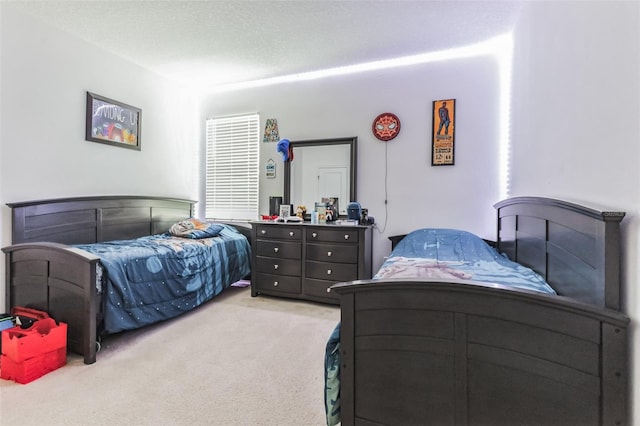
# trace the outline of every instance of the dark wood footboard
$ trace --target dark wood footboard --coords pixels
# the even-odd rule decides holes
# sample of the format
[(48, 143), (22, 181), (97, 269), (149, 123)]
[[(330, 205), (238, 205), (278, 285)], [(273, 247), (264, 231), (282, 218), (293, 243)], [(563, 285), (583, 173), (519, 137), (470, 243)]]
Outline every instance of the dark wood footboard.
[(627, 317), (619, 312), (592, 306), (564, 298), (468, 282), (386, 281), (377, 280), (338, 284), (332, 288), (341, 298), (341, 389), (342, 425), (542, 425), (626, 425), (628, 420)]
[(68, 325), (67, 348), (84, 355), (84, 363), (89, 364), (96, 362), (97, 317), (99, 306), (96, 285), (96, 269), (99, 259), (88, 253), (59, 243), (20, 243), (2, 249), (6, 254), (6, 291), (7, 305), (29, 307), (44, 311), (57, 321), (64, 322)]

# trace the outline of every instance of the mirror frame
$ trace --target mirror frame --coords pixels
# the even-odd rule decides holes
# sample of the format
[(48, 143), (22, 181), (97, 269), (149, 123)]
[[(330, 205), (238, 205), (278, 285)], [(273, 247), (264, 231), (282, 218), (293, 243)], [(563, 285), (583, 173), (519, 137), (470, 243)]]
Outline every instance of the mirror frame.
[[(325, 139), (294, 141), (290, 141), (290, 147), (292, 147), (294, 154), (294, 162), (295, 160), (295, 147), (331, 145), (350, 145), (350, 162), (349, 186), (350, 198), (349, 202), (357, 201), (357, 196), (356, 192), (357, 184), (356, 180), (357, 172), (357, 136), (347, 137)], [(291, 176), (291, 161), (284, 162), (284, 181), (283, 204), (290, 204), (291, 194), (291, 184), (290, 180)], [(310, 216), (310, 211), (305, 215), (305, 219)], [(346, 217), (346, 215), (339, 215), (339, 217)]]

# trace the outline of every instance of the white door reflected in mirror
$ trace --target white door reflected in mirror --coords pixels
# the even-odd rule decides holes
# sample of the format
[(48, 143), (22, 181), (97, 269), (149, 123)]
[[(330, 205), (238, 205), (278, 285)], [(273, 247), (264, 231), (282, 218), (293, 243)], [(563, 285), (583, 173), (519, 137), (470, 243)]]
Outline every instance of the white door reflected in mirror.
[(294, 206), (305, 205), (308, 209), (312, 209), (316, 202), (320, 202), (322, 198), (337, 197), (338, 201), (339, 214), (346, 215), (346, 207), (349, 202), (350, 173), (351, 155), (350, 146), (346, 144), (299, 146), (294, 148), (294, 160), (290, 163), (291, 169), (291, 202)]

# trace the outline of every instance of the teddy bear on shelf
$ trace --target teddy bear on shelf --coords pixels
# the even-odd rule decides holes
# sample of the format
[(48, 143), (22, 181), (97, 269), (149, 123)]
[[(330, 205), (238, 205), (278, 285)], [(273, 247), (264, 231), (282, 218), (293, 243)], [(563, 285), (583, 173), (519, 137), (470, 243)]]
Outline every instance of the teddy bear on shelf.
[(300, 205), (296, 207), (296, 216), (297, 216), (303, 220), (306, 213), (306, 206), (302, 205)]

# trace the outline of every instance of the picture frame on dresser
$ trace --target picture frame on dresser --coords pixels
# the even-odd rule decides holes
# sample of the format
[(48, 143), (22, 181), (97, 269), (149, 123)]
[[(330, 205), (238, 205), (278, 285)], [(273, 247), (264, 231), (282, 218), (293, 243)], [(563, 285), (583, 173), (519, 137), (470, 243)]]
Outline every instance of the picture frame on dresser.
[(287, 218), (290, 216), (291, 210), (291, 205), (289, 204), (281, 204), (279, 207), (279, 217), (283, 218)]
[(142, 113), (141, 109), (91, 92), (87, 92), (86, 97), (86, 122), (85, 126), (86, 140), (89, 141), (141, 151), (141, 117)]

